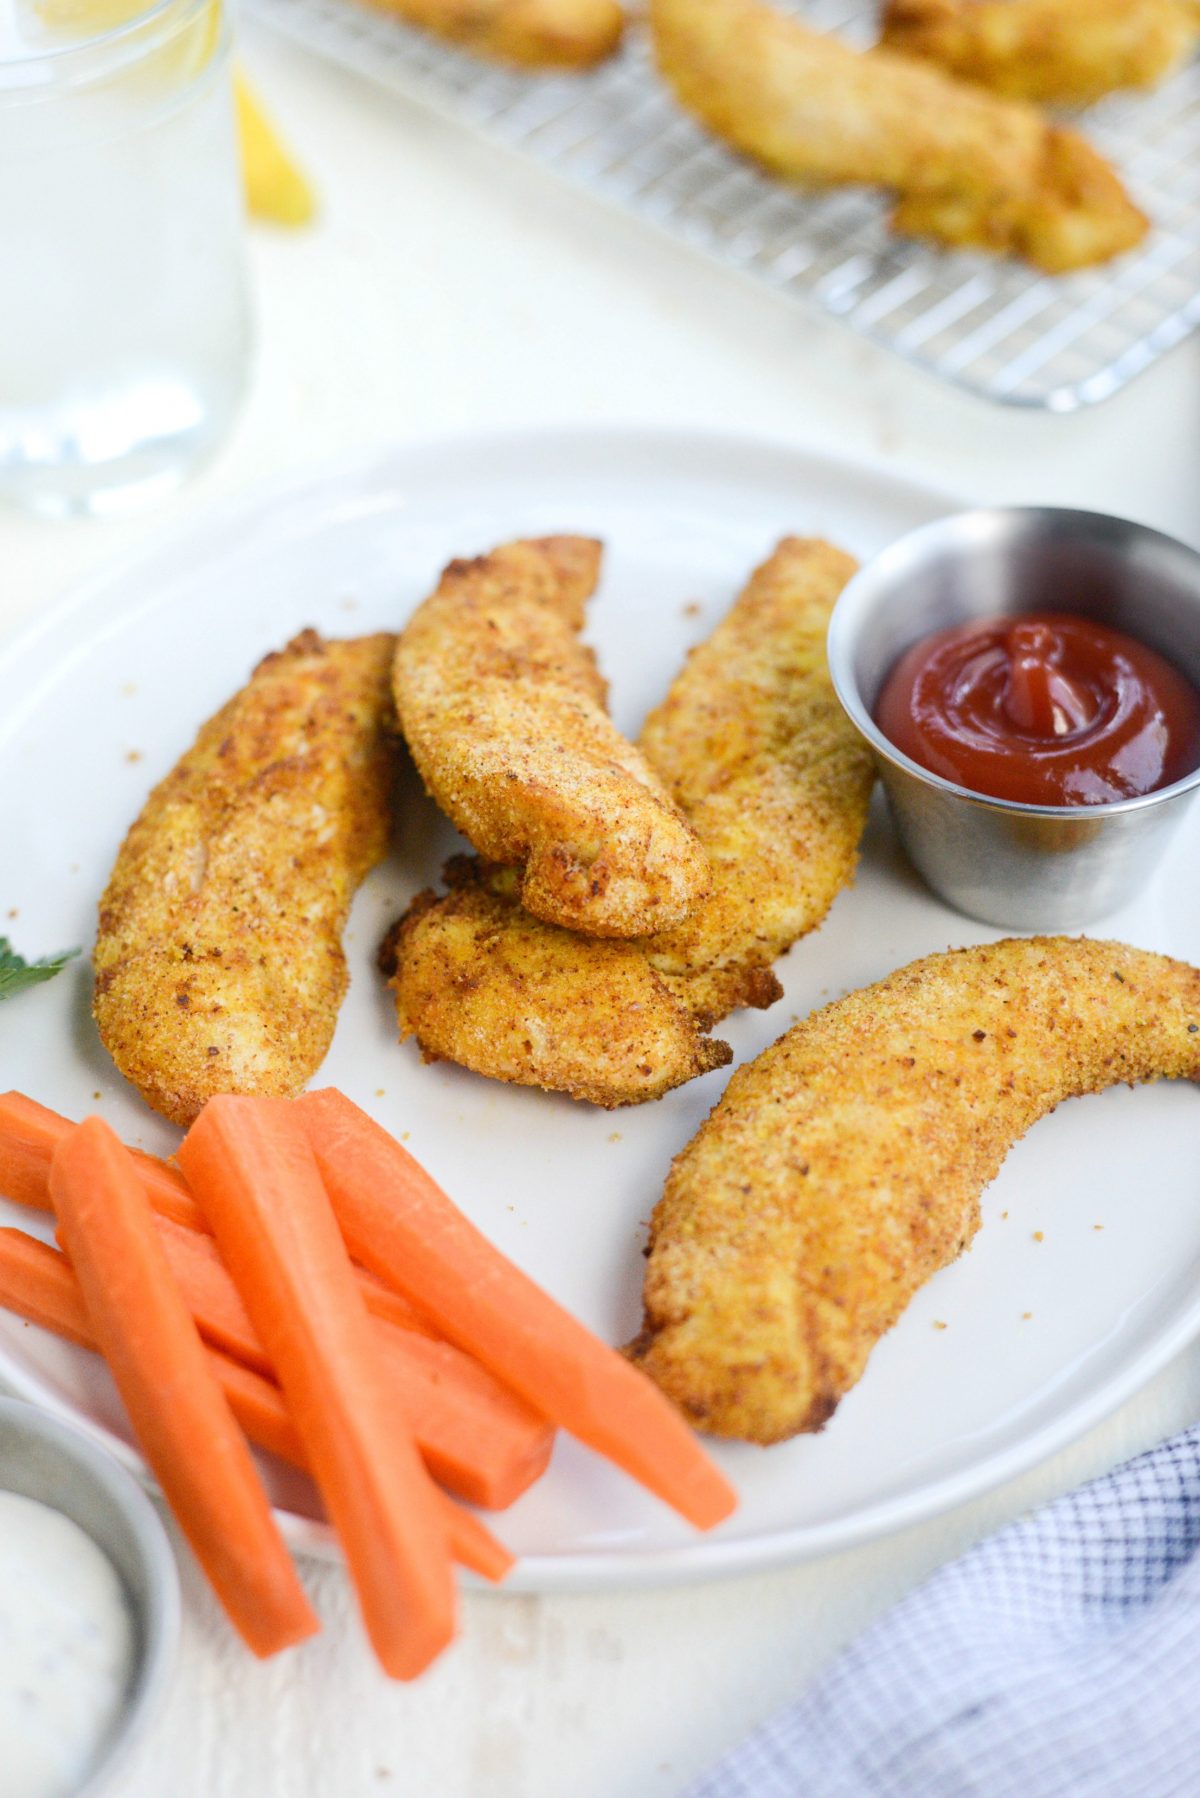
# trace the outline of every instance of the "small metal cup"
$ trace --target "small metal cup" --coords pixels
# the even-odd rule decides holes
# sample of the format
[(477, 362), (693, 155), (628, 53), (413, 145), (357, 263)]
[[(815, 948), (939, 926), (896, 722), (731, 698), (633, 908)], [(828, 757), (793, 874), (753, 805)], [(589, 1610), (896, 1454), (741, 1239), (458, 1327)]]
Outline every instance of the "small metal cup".
[(903, 651), (932, 633), (978, 619), (1048, 610), (1082, 615), (1125, 632), (1161, 653), (1200, 689), (1200, 554), (1174, 539), (1129, 521), (1081, 511), (1034, 507), (981, 510), (950, 516), (909, 533), (876, 558), (850, 582), (835, 607), (827, 643), (831, 675), (841, 703), (874, 752), (902, 844), (927, 883), (954, 908), (988, 923), (1020, 930), (1076, 929), (1125, 905), (1152, 874), (1200, 782), (1200, 767), (1173, 785), (1141, 797), (1089, 806), (1059, 807), (1013, 803), (976, 794), (919, 766), (884, 737), (872, 715), (884, 679)]
[[(115, 1781), (128, 1755), (164, 1702), (171, 1676), (180, 1630), (180, 1589), (172, 1548), (153, 1506), (131, 1477), (104, 1448), (75, 1428), (25, 1402), (0, 1395), (0, 1488), (43, 1503), (71, 1520), (98, 1545), (119, 1575), (137, 1630), (136, 1659), (124, 1705), (79, 1792), (77, 1798), (115, 1798)], [(0, 1771), (0, 1793), (10, 1790)]]

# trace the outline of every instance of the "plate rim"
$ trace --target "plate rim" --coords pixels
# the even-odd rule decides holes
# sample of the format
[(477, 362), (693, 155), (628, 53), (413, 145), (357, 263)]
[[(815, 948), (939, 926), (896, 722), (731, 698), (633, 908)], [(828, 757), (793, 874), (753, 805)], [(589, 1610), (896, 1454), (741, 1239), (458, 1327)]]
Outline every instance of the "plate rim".
[(176, 555), (208, 539), (213, 531), (249, 522), (267, 509), (334, 486), (369, 479), (400, 459), (478, 451), (519, 453), (556, 448), (598, 454), (632, 442), (664, 452), (712, 458), (753, 454), (786, 463), (815, 465), (849, 479), (864, 477), (917, 499), (956, 509), (982, 502), (970, 492), (898, 471), (886, 456), (852, 455), (787, 434), (698, 426), (585, 421), (580, 423), (436, 431), (410, 437), (379, 437), (367, 445), (262, 477), (233, 492), (212, 498), (187, 517), (157, 525), (131, 545), (105, 556), (92, 572), (68, 582), (45, 607), (0, 634), (0, 665), (26, 652), (114, 584), (139, 571), (165, 553)]
[[(268, 477), (201, 507), (191, 517), (162, 525), (66, 588), (46, 608), (0, 637), (0, 674), (5, 674), (129, 579), (144, 578), (163, 555), (177, 563), (191, 552), (211, 555), (214, 540), (297, 501), (377, 483), (393, 469), (459, 453), (504, 455), (611, 459), (631, 444), (657, 452), (671, 468), (685, 474), (687, 462), (712, 474), (755, 455), (802, 477), (806, 469), (848, 484), (869, 481), (926, 506), (962, 507), (971, 497), (897, 470), (884, 458), (850, 456), (787, 436), (709, 428), (607, 423), (451, 431), (382, 441)], [(850, 1519), (807, 1524), (750, 1537), (699, 1537), (679, 1547), (522, 1556), (500, 1591), (596, 1591), (672, 1585), (746, 1575), (843, 1552), (914, 1526), (986, 1494), (1068, 1447), (1139, 1391), (1200, 1333), (1199, 1293), (1116, 1370), (1018, 1440), (914, 1490), (861, 1507)], [(49, 1387), (0, 1342), (0, 1382), (10, 1391), (81, 1430), (108, 1451), (158, 1499), (162, 1494), (138, 1450)], [(275, 1506), (282, 1534), (293, 1549), (314, 1559), (342, 1561), (331, 1526)], [(475, 1576), (465, 1576), (472, 1589), (493, 1590)]]
[[(678, 1548), (563, 1555), (522, 1555), (499, 1588), (460, 1568), (460, 1579), (471, 1589), (487, 1592), (595, 1592), (662, 1588), (747, 1576), (787, 1566), (799, 1566), (885, 1539), (985, 1496), (1072, 1445), (1131, 1398), (1200, 1334), (1200, 1293), (1174, 1324), (1086, 1399), (1078, 1401), (1012, 1446), (901, 1498), (886, 1499), (859, 1510), (849, 1526), (833, 1522), (727, 1541), (702, 1536)], [(4, 1390), (77, 1429), (115, 1457), (159, 1504), (165, 1503), (159, 1485), (136, 1448), (43, 1385), (0, 1346), (0, 1380)], [(317, 1561), (346, 1564), (332, 1526), (273, 1505), (272, 1510), (285, 1540), (295, 1551)], [(493, 1513), (479, 1513), (485, 1525)]]

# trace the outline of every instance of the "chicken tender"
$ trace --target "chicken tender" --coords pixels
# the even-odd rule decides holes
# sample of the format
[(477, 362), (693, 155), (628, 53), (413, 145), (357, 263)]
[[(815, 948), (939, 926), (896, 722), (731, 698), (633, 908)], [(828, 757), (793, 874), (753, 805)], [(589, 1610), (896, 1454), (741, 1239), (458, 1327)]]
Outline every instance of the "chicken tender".
[(340, 939), (356, 887), (387, 850), (392, 772), (390, 671), (396, 638), (387, 634), (333, 643), (308, 630), (258, 665), (249, 683), (202, 728), (194, 745), (152, 793), (121, 848), (100, 905), (93, 1010), (101, 1038), (119, 1069), (155, 1110), (185, 1126), (216, 1093), (295, 1095), (317, 1069), (329, 1048), (348, 978)]
[(714, 890), (688, 921), (669, 932), (631, 943), (601, 942), (539, 923), (521, 909), (515, 872), (462, 858), (447, 871), (456, 890), (444, 898), (425, 893), (387, 941), (381, 960), (393, 979), (402, 1034), (414, 1034), (428, 1058), (446, 1058), (494, 1078), (543, 1087), (608, 1107), (651, 1099), (731, 1059), (729, 1047), (703, 1033), (736, 1006), (769, 1006), (782, 992), (770, 963), (818, 923), (853, 874), (873, 777), (871, 757), (836, 701), (823, 650), (832, 606), (856, 565), (848, 555), (819, 540), (784, 539), (707, 642), (693, 652), (662, 706), (647, 721), (640, 740), (648, 760), (692, 819), (714, 869)]
[(874, 776), (872, 757), (838, 702), (826, 664), (825, 644), (834, 603), (858, 567), (853, 558), (822, 540), (786, 538), (753, 576), (726, 618), (693, 654), (662, 705), (648, 717), (638, 742), (693, 824), (713, 868), (713, 892), (688, 920), (644, 945), (651, 964), (702, 1026), (709, 1027), (739, 1006), (768, 1006), (782, 991), (770, 967), (792, 944), (820, 925), (835, 897), (852, 881)]
[(402, 1028), (415, 1033), (428, 1059), (448, 1059), (498, 1080), (553, 1089), (603, 1107), (638, 1103), (732, 1060), (730, 1046), (701, 1035), (692, 1016), (635, 944), (617, 939), (587, 939), (532, 918), (518, 903), (512, 871), (488, 870), (466, 856), (446, 869), (454, 888), (448, 896), (422, 895), (396, 926), (381, 950), (381, 963), (394, 977)]
[(694, 832), (637, 749), (619, 733), (605, 711), (605, 688), (592, 654), (580, 641), (585, 601), (596, 583), (601, 546), (589, 540), (563, 537), (510, 544), (471, 561), (453, 561), (399, 638), (394, 667), (396, 711), (416, 764), (432, 797), (486, 859), (522, 867), (521, 902), (534, 917), (597, 936), (630, 937), (680, 922), (710, 889), (710, 870)]
[(606, 58), (617, 48), (623, 32), (624, 14), (617, 0), (370, 0), (377, 8), (483, 57), (531, 69), (584, 69)]
[(884, 19), (884, 44), (897, 51), (931, 61), (958, 77), (1012, 97), (1039, 102), (1085, 105), (1119, 88), (1150, 88), (1191, 54), (1200, 35), (1200, 7), (1195, 0), (890, 0)]
[(998, 1172), (1009, 1147), (1062, 1100), (1121, 1082), (1200, 1077), (1200, 970), (1117, 943), (1058, 938), (1012, 940), (928, 957), (819, 1011), (734, 1075), (719, 1105), (673, 1165), (652, 1222), (645, 1280), (645, 1328), (629, 1353), (699, 1428), (766, 1444), (820, 1428), (862, 1373), (871, 1350), (926, 1279), (961, 1253), (980, 1226), (980, 1193)]
[(961, 84), (934, 67), (887, 49), (859, 52), (837, 39), (814, 32), (759, 0), (650, 0), (658, 67), (683, 106), (720, 137), (776, 174), (801, 183), (865, 183), (893, 190), (899, 196), (892, 223), (901, 232), (938, 238), (951, 244), (1020, 255), (1051, 274), (1109, 260), (1142, 240), (1148, 226), (1109, 164), (1077, 134), (1048, 123), (1035, 109)]

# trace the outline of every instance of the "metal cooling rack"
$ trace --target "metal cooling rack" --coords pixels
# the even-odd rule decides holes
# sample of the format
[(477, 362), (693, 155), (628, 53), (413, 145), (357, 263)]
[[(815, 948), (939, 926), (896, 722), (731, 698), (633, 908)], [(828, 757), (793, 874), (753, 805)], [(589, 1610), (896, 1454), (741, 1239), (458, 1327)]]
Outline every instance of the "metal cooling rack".
[[(353, 0), (245, 0), (254, 14), (293, 39), (537, 160), (568, 179), (786, 294), (815, 302), (857, 330), (960, 386), (996, 401), (1063, 412), (1109, 397), (1200, 325), (1200, 62), (1151, 93), (1114, 96), (1087, 111), (1086, 132), (1119, 170), (1156, 226), (1141, 249), (1107, 268), (1051, 279), (1012, 261), (930, 248), (889, 234), (885, 199), (858, 188), (799, 193), (747, 166), (681, 114), (653, 72), (642, 32), (632, 30), (621, 54), (589, 75), (569, 77), (515, 74), (454, 51)], [(864, 44), (875, 34), (879, 8), (854, 0), (804, 0), (805, 20)]]

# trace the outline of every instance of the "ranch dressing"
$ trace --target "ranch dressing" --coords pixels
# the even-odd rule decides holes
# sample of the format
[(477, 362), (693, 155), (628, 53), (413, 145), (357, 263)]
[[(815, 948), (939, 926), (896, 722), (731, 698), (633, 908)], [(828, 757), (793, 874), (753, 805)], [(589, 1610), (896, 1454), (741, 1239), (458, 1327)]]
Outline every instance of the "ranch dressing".
[(71, 1798), (86, 1778), (123, 1706), (134, 1664), (135, 1629), (118, 1575), (104, 1554), (84, 1531), (62, 1514), (23, 1496), (0, 1490), (0, 1785), (6, 1798)]

